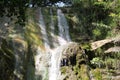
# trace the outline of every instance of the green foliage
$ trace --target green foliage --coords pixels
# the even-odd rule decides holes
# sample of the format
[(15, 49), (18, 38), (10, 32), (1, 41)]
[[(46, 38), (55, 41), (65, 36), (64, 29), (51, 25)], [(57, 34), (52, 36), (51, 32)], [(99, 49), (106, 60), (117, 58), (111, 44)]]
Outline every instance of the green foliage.
[(103, 80), (102, 77), (102, 75), (100, 69), (96, 68), (98, 69), (95, 69), (93, 72), (92, 70), (93, 77), (94, 75), (95, 80)]
[(33, 7), (38, 6), (36, 7), (42, 6), (46, 6), (49, 4), (47, 3), (52, 3), (53, 4), (59, 1), (62, 1), (60, 0), (50, 0), (50, 2), (47, 1), (49, 0), (8, 0), (10, 1), (4, 0), (0, 0), (0, 17), (6, 16), (10, 17), (15, 16), (17, 16), (17, 20), (16, 23), (20, 23), (19, 24), (24, 26), (25, 24), (26, 18), (25, 14), (28, 7), (29, 8), (31, 4), (32, 6)]
[[(87, 41), (92, 40), (92, 41), (106, 38), (107, 37), (112, 35), (114, 36), (120, 29), (119, 30), (120, 24), (119, 25), (120, 17), (120, 0), (73, 0), (73, 7), (75, 7), (65, 11), (71, 11), (67, 15), (70, 27), (70, 32), (73, 32), (69, 35), (71, 35), (73, 39), (74, 37), (73, 41), (77, 41), (81, 43), (83, 40), (83, 42)], [(31, 45), (34, 44), (39, 45), (42, 47), (43, 45), (39, 30), (40, 30), (38, 26), (35, 22), (36, 21), (34, 18), (34, 10), (28, 11), (27, 16), (26, 13), (28, 6), (29, 8), (29, 3), (33, 3), (33, 6), (44, 6), (46, 5), (45, 1), (47, 0), (33, 0), (33, 2), (30, 2), (30, 0), (23, 1), (19, 0), (12, 0), (8, 1), (4, 0), (1, 0), (0, 3), (0, 16), (4, 16), (3, 15), (10, 17), (14, 15), (16, 15), (18, 19), (17, 18), (17, 23), (24, 25), (26, 24), (25, 28), (25, 38)], [(0, 79), (5, 80), (12, 80), (10, 79), (13, 75), (14, 63), (14, 55), (12, 47), (8, 45), (9, 44), (5, 41), (3, 41), (0, 51), (0, 73), (4, 73), (0, 75)], [(120, 57), (120, 53), (116, 54), (113, 53), (111, 56), (111, 54), (107, 55), (111, 58), (107, 58), (103, 53), (103, 49), (99, 48), (95, 53), (97, 57), (95, 57), (90, 61), (93, 66), (101, 68), (99, 67), (104, 64), (109, 68), (113, 68), (118, 69), (119, 67), (119, 65), (117, 65), (119, 62)], [(78, 64), (76, 65), (75, 65), (73, 69), (75, 73), (79, 79), (88, 80), (88, 75), (86, 78), (87, 72), (87, 70), (85, 66), (81, 66)], [(44, 9), (43, 12), (45, 13), (44, 15), (47, 26), (49, 26), (50, 20), (50, 18), (49, 11), (48, 11)], [(101, 72), (98, 70), (97, 70), (94, 72), (95, 80), (102, 80)], [(85, 49), (90, 50), (90, 45), (88, 44), (84, 44), (83, 47)], [(57, 26), (57, 16), (54, 16), (55, 26)], [(63, 74), (67, 71), (65, 70), (67, 69), (63, 68), (61, 70)], [(51, 0), (53, 5), (55, 3), (59, 0)], [(32, 73), (33, 75), (35, 70), (31, 70)], [(105, 61), (101, 60), (105, 57)], [(32, 68), (31, 67), (34, 68), (33, 66), (30, 66), (30, 69)], [(115, 29), (114, 33), (113, 35), (113, 29), (114, 31)], [(53, 11), (56, 12), (56, 10)], [(54, 13), (55, 15), (57, 14), (55, 13)], [(48, 29), (47, 29), (48, 31), (50, 30)], [(117, 28), (118, 31), (116, 31)], [(57, 29), (56, 32), (57, 34)]]
[(79, 77), (80, 75), (80, 79), (83, 80), (89, 80), (88, 71), (87, 66), (85, 65), (81, 65), (80, 68), (78, 75)]
[(96, 38), (100, 36), (101, 35), (101, 31), (99, 29), (95, 29), (94, 28), (93, 33), (95, 37)]
[(101, 60), (99, 57), (96, 57), (94, 58), (90, 61), (92, 65), (93, 64), (95, 66), (100, 68), (103, 64), (102, 58)]
[(114, 64), (116, 63), (115, 60), (116, 59), (108, 58), (105, 60), (105, 64), (108, 69), (113, 68)]
[(112, 70), (116, 69), (119, 69), (119, 63), (120, 65), (119, 61), (120, 62), (119, 58), (116, 57), (118, 56), (114, 57), (116, 58), (106, 57), (104, 63), (107, 69), (114, 69)]
[(65, 74), (68, 68), (69, 67), (66, 66), (62, 67), (60, 71), (61, 71), (62, 74)]
[[(110, 1), (100, 0), (73, 0), (74, 4), (74, 6), (73, 4), (74, 8), (73, 11), (77, 13), (74, 13), (76, 14), (70, 13), (75, 16), (72, 17), (71, 16), (71, 21), (70, 21), (72, 25), (72, 26), (76, 27), (72, 29), (72, 31), (75, 30), (75, 32), (79, 33), (79, 34), (81, 38), (81, 35), (87, 36), (91, 38), (89, 39), (96, 40), (103, 39), (107, 37), (107, 36), (111, 36), (113, 33), (113, 29), (114, 31), (115, 27), (118, 28), (119, 18), (119, 13), (120, 15), (119, 10), (120, 3), (119, 1), (115, 1), (109, 0)], [(76, 22), (79, 22), (79, 25), (76, 25)], [(118, 32), (117, 30), (114, 34), (117, 33)], [(74, 34), (71, 35), (75, 36)], [(75, 17), (76, 15), (77, 16), (78, 17)], [(75, 21), (76, 20), (78, 21)]]
[[(26, 25), (25, 28), (25, 37), (26, 35), (25, 39), (31, 44), (39, 45), (42, 46), (43, 45), (42, 42), (40, 35), (40, 31), (38, 25), (39, 27), (38, 23), (35, 23), (35, 21), (36, 21), (34, 17), (35, 13), (34, 12), (33, 13), (34, 9), (30, 10), (32, 9), (28, 9), (28, 13), (25, 14), (29, 17), (28, 18), (27, 20), (28, 20)], [(29, 13), (30, 13), (30, 14), (29, 15)]]
[(83, 44), (82, 45), (82, 49), (90, 50), (91, 48), (90, 44), (89, 43), (85, 43)]

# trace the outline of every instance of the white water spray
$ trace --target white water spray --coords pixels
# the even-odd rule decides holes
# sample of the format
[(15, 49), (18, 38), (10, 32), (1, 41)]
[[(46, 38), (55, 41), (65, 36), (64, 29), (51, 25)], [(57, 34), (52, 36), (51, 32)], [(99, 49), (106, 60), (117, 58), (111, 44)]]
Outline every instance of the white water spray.
[(59, 36), (63, 38), (67, 41), (71, 41), (69, 34), (69, 27), (66, 19), (65, 16), (59, 8), (57, 11), (58, 18), (58, 22), (59, 32)]
[(58, 9), (57, 12), (58, 17), (58, 21), (59, 35), (57, 38), (60, 46), (56, 46), (57, 48), (51, 52), (52, 56), (51, 54), (51, 62), (50, 60), (51, 65), (49, 69), (49, 80), (63, 80), (61, 78), (60, 65), (62, 54), (63, 49), (65, 48), (67, 43), (70, 41), (71, 41), (69, 34), (69, 27), (67, 23), (66, 19), (64, 15), (60, 9)]
[(40, 15), (39, 26), (41, 30), (42, 37), (43, 39), (44, 45), (46, 49), (50, 49), (50, 47), (47, 34), (46, 29), (46, 28), (43, 17), (41, 10), (40, 8)]
[(47, 61), (48, 63), (47, 59), (48, 61), (47, 57), (50, 55), (46, 53), (49, 53), (50, 49), (49, 41), (48, 38), (46, 30), (46, 26), (45, 25), (44, 20), (41, 9), (40, 8), (39, 14), (40, 18), (39, 19), (39, 28), (40, 26), (42, 36), (45, 49), (45, 51), (41, 50), (40, 47), (38, 47), (36, 56), (35, 57), (35, 65), (36, 73), (35, 71), (36, 77), (37, 80), (42, 80), (40, 79), (45, 80), (47, 79), (48, 70), (47, 67), (48, 69), (47, 64), (48, 64)]
[[(44, 20), (41, 9), (40, 10), (39, 27), (40, 27), (43, 40), (45, 48), (45, 51), (42, 51), (38, 46), (37, 55), (35, 57), (35, 63), (36, 75), (38, 75), (38, 76), (37, 80), (41, 79), (42, 80), (62, 80), (61, 78), (60, 65), (62, 54), (63, 49), (65, 49), (66, 45), (66, 43), (67, 45), (69, 41), (71, 41), (69, 34), (69, 27), (67, 23), (67, 21), (64, 15), (60, 9), (57, 10), (58, 25), (59, 33), (58, 31), (59, 35), (57, 35), (59, 36), (55, 35), (55, 29), (53, 17), (52, 9), (50, 9), (51, 23), (49, 27), (50, 27), (50, 30), (52, 42), (51, 42), (54, 47), (54, 49), (51, 48), (49, 42), (50, 44), (46, 30), (46, 26), (45, 25)], [(42, 78), (39, 78), (39, 76), (42, 76)]]

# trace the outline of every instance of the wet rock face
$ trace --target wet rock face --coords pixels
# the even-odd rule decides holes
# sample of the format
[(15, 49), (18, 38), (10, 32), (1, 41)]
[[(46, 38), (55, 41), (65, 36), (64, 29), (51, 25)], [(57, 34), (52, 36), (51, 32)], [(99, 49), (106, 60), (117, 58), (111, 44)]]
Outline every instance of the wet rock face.
[(72, 43), (70, 44), (64, 49), (62, 53), (61, 66), (61, 71), (63, 78), (62, 80), (90, 80), (89, 77), (89, 73), (87, 72), (89, 72), (87, 64), (88, 58), (84, 51), (81, 47), (80, 44), (76, 43)]
[(78, 62), (78, 64), (85, 63), (87, 58), (87, 57), (84, 51), (78, 43), (72, 43), (67, 46), (69, 47), (67, 47), (63, 50), (61, 62), (61, 66), (67, 66), (72, 65), (73, 66), (77, 64)]
[[(24, 69), (25, 59), (25, 53), (27, 49), (25, 46), (25, 43), (22, 42), (25, 42), (21, 39), (8, 39), (0, 37), (0, 63), (2, 63), (0, 66), (0, 73), (4, 73), (1, 75), (0, 76), (1, 80), (9, 80), (14, 78), (17, 79), (22, 80), (23, 78), (23, 75), (25, 71)], [(18, 77), (21, 76), (22, 76), (22, 77)]]
[(13, 50), (11, 43), (11, 41), (10, 40), (6, 40), (6, 39), (0, 36), (0, 73), (3, 73), (1, 74), (0, 75), (0, 79), (3, 80), (11, 80), (9, 79), (13, 77), (13, 73), (14, 67), (15, 58)]

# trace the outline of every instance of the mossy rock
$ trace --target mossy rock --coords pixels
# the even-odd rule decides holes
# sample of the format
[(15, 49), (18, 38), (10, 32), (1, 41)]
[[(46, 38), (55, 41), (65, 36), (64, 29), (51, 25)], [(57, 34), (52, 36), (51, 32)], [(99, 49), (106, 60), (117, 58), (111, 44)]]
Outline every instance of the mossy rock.
[[(61, 62), (62, 62), (61, 65), (62, 63), (61, 70), (62, 75), (64, 75), (64, 79), (62, 80), (89, 80), (89, 70), (87, 65), (88, 61), (88, 58), (84, 51), (81, 47), (79, 43), (71, 42), (73, 43), (71, 43), (63, 50), (63, 54)], [(69, 62), (66, 62), (67, 61)]]
[[(0, 64), (1, 62), (0, 69), (0, 73), (2, 73), (0, 76), (0, 80), (10, 80), (14, 78), (15, 76), (17, 79), (17, 74), (13, 73), (15, 72), (15, 68), (16, 70), (19, 68), (20, 71), (19, 74), (22, 75), (21, 79), (19, 80), (23, 79), (23, 76), (25, 75), (23, 75), (25, 71), (24, 69), (25, 65), (24, 67), (25, 62), (25, 58), (27, 50), (27, 42), (21, 38), (16, 37), (12, 38), (4, 38), (0, 37)], [(16, 66), (18, 65), (18, 67)], [(17, 67), (17, 69), (16, 68)]]
[(13, 47), (11, 45), (11, 40), (8, 40), (2, 37), (0, 37), (0, 73), (3, 73), (1, 74), (0, 75), (0, 80), (10, 80), (10, 78), (13, 78), (13, 72), (14, 68), (15, 56), (13, 51)]
[(61, 68), (62, 75), (64, 75), (64, 79), (62, 80), (90, 80), (88, 66), (83, 64), (79, 67), (77, 66), (72, 67), (68, 66), (65, 66)]
[(71, 43), (64, 49), (62, 55), (63, 53), (62, 57), (63, 63), (65, 61), (69, 61), (67, 62), (68, 64), (69, 65), (74, 65), (84, 63), (86, 63), (87, 59), (87, 56), (84, 51), (81, 47), (80, 44), (73, 42)]

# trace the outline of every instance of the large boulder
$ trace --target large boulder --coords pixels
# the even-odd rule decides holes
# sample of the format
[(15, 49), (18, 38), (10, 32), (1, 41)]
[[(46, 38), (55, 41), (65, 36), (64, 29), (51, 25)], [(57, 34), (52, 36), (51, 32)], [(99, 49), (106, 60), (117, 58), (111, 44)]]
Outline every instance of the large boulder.
[(69, 43), (67, 47), (63, 50), (62, 54), (62, 58), (61, 63), (62, 61), (61, 65), (76, 65), (78, 62), (78, 64), (82, 63), (86, 63), (87, 59), (87, 57), (84, 51), (81, 47), (79, 43), (72, 42), (70, 43)]
[(73, 43), (69, 43), (67, 47), (63, 50), (62, 54), (61, 67), (62, 79), (60, 80), (89, 80), (89, 74), (88, 65), (87, 67), (88, 60), (87, 56), (85, 52), (81, 47), (79, 43), (71, 42)]

